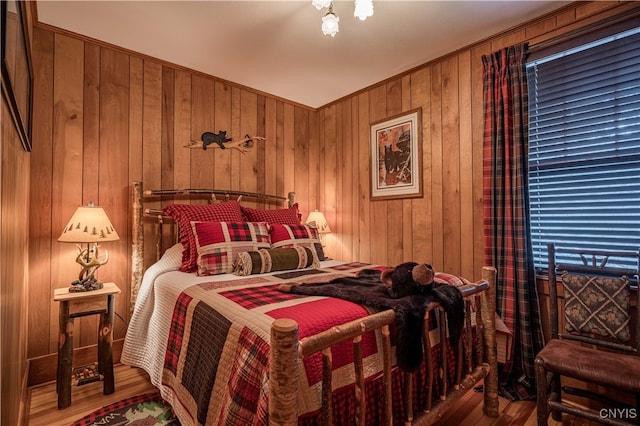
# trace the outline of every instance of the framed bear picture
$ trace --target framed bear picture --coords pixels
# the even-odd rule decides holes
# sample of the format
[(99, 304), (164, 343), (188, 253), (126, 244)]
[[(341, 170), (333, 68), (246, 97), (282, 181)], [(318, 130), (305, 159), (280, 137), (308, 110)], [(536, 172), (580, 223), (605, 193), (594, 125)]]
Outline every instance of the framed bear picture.
[(417, 198), (423, 196), (422, 179), (421, 109), (419, 108), (371, 124), (371, 200), (407, 198)]

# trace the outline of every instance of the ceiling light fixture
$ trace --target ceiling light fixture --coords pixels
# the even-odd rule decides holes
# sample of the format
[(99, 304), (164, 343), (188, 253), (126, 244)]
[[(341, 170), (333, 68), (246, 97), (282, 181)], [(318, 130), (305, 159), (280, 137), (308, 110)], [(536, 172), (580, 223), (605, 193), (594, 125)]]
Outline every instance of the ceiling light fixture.
[(333, 6), (331, 3), (329, 6), (329, 10), (326, 15), (322, 19), (322, 30), (324, 35), (331, 35), (333, 38), (339, 30), (339, 18), (333, 12)]
[(331, 5), (332, 1), (333, 0), (312, 0), (312, 3), (314, 7), (316, 7), (317, 10), (320, 10), (324, 8), (328, 8)]
[(368, 16), (369, 17), (373, 15), (373, 0), (355, 0), (354, 16), (361, 20), (365, 20)]
[[(332, 0), (312, 0), (312, 4), (316, 9), (321, 10), (328, 7), (328, 11), (322, 19), (322, 30), (325, 35), (331, 35), (333, 38), (339, 30), (339, 18), (333, 11), (333, 5)], [(373, 0), (354, 0), (354, 16), (362, 20), (373, 15)]]

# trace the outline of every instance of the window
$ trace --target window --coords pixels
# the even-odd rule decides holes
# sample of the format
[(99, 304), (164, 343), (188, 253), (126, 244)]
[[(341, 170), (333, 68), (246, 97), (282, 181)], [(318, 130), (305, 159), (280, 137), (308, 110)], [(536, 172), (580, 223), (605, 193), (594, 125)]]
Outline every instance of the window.
[[(637, 251), (640, 247), (640, 48), (640, 28), (628, 31), (529, 63), (527, 67), (529, 90), (529, 178), (531, 225), (535, 267), (547, 268), (547, 242), (553, 242), (560, 246), (609, 250), (628, 250)], [(616, 263), (621, 266), (636, 268), (634, 264)], [(566, 263), (568, 259), (557, 259)]]

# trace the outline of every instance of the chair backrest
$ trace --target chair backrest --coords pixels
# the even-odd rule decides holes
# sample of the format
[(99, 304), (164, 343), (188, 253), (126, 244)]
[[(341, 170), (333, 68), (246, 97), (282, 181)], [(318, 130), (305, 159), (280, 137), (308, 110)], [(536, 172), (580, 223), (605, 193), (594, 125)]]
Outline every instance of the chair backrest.
[[(550, 325), (551, 337), (574, 340), (635, 354), (640, 356), (640, 322), (638, 318), (638, 280), (640, 276), (640, 248), (637, 252), (627, 251), (610, 251), (564, 248), (548, 243), (550, 311)], [(556, 286), (559, 277), (564, 293), (564, 307), (559, 310)], [(634, 305), (636, 312), (631, 312)], [(556, 261), (562, 257), (561, 263)]]

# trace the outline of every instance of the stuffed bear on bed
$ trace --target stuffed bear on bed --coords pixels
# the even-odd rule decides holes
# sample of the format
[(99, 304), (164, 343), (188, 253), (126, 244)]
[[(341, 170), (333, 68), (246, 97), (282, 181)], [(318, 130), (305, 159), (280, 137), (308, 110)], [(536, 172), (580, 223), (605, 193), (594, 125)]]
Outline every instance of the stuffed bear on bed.
[(295, 285), (281, 285), (279, 290), (298, 294), (327, 296), (336, 297), (379, 309), (394, 309), (396, 315), (397, 339), (396, 351), (399, 368), (410, 372), (419, 367), (423, 359), (422, 339), (424, 324), (424, 316), (429, 302), (440, 302), (447, 316), (451, 346), (456, 347), (461, 334), (464, 321), (464, 302), (462, 294), (458, 288), (450, 285), (433, 283), (435, 275), (430, 265), (407, 262), (382, 271), (375, 269), (364, 269), (355, 277), (340, 277), (325, 283), (314, 283)]
[(430, 264), (418, 264), (414, 262), (409, 262), (384, 270), (381, 274), (381, 280), (387, 287), (389, 293), (392, 298), (399, 298), (416, 294), (427, 295), (431, 293), (435, 295), (436, 299), (443, 307), (448, 316), (448, 324), (451, 339), (456, 345), (462, 331), (464, 319), (464, 303), (462, 294), (457, 287), (445, 284), (437, 284), (434, 282), (435, 274)]

